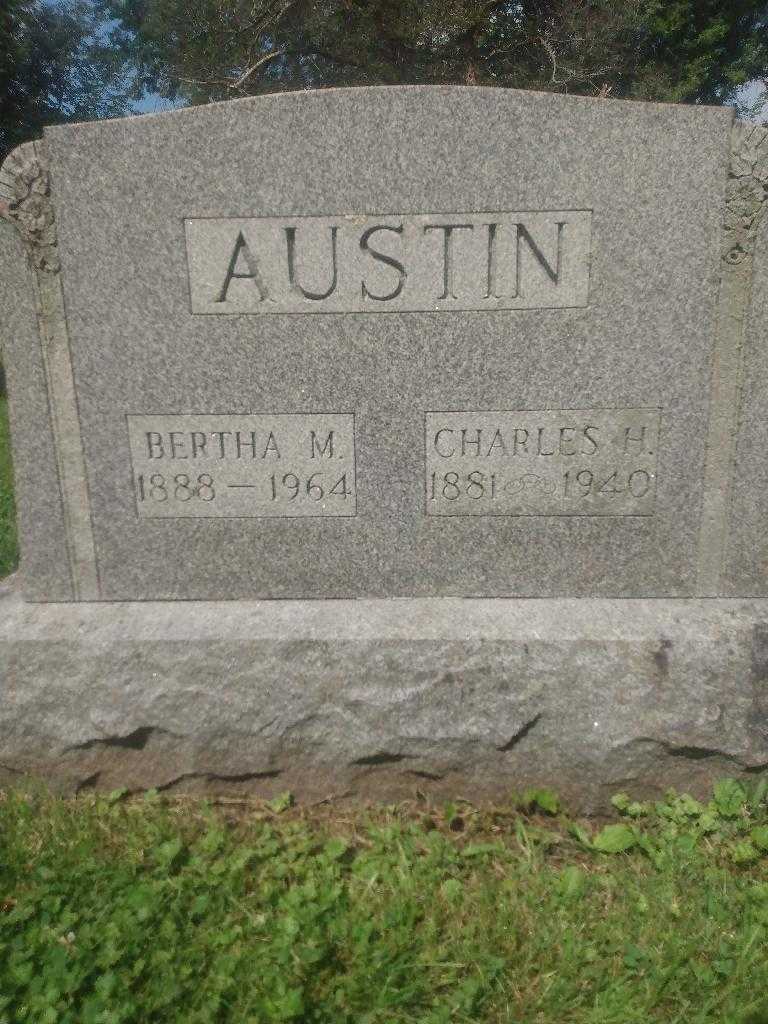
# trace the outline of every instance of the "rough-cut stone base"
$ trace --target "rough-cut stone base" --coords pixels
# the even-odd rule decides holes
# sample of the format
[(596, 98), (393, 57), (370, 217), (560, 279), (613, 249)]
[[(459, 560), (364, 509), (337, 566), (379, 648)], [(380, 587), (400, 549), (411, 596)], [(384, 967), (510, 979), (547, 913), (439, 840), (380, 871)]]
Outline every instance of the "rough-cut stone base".
[(672, 785), (700, 793), (714, 778), (768, 769), (768, 600), (498, 600), (416, 599), (223, 603), (25, 604), (8, 583), (0, 592), (0, 777), (31, 771), (69, 792), (88, 787), (209, 791), (244, 790), (267, 796), (289, 788), (302, 800), (331, 796), (403, 798), (420, 791), (437, 797), (502, 798), (524, 785), (552, 785), (583, 811), (601, 810), (615, 791), (651, 792)]

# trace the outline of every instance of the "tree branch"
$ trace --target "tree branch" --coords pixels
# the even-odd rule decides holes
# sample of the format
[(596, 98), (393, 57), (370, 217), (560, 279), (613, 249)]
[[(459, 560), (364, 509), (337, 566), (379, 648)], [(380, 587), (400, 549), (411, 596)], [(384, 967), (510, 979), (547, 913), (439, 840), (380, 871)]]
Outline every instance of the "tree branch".
[(208, 86), (224, 86), (232, 90), (243, 91), (242, 86), (257, 70), (273, 59), (285, 54), (285, 48), (271, 52), (263, 56), (236, 79), (228, 78), (216, 78), (200, 79), (178, 76), (177, 80), (185, 84)]

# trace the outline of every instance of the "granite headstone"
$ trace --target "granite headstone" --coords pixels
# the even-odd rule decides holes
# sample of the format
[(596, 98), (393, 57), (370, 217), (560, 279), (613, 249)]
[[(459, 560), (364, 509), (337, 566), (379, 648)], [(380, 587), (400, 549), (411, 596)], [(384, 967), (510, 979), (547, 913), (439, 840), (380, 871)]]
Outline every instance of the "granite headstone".
[(0, 321), (9, 388), (22, 550), (19, 593), (4, 595), (0, 666), (10, 684), (3, 720), (2, 763), (112, 782), (126, 769), (138, 786), (184, 780), (367, 778), (471, 779), (475, 791), (492, 791), (514, 776), (598, 791), (614, 777), (643, 779), (768, 766), (764, 640), (768, 589), (765, 307), (768, 297), (768, 129), (737, 122), (728, 108), (645, 104), (478, 88), (402, 87), (269, 96), (127, 119), (53, 128), (11, 153), (0, 171)]

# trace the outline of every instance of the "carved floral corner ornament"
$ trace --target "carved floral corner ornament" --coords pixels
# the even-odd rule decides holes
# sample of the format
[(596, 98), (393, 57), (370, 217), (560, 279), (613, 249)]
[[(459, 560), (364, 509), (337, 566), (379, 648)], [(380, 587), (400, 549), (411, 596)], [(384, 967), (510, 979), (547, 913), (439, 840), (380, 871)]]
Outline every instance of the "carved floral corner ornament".
[(0, 168), (0, 216), (14, 225), (20, 233), (32, 265), (38, 271), (57, 273), (60, 267), (55, 216), (50, 195), (50, 177), (43, 142), (24, 143), (9, 154)]
[(757, 229), (768, 198), (768, 127), (737, 120), (734, 126), (724, 222), (725, 242), (723, 250), (723, 261), (732, 266), (739, 265), (752, 255)]

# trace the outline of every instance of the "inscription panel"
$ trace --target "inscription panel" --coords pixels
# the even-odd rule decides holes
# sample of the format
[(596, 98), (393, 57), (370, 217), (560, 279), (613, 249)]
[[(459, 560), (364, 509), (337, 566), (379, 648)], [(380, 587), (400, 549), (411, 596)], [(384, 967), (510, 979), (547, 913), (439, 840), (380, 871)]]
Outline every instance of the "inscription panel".
[(185, 218), (191, 311), (200, 314), (259, 314), (408, 311), (444, 311), (574, 307), (587, 305), (591, 226), (591, 210), (542, 211), (371, 216), (228, 218)]
[(270, 415), (127, 415), (127, 421), (136, 507), (138, 518), (246, 518), (348, 517), (356, 515), (354, 420), (353, 414), (296, 414)]
[(504, 515), (513, 516), (652, 516), (656, 491), (656, 459), (659, 441), (660, 409), (595, 409), (581, 410), (430, 412), (426, 413), (426, 512), (433, 516)]

